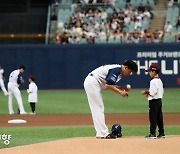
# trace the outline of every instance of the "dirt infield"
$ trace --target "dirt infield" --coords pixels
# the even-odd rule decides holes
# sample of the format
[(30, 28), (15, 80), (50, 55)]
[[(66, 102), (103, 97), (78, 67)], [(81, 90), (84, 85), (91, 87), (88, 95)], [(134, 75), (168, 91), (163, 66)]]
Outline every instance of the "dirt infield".
[[(133, 154), (151, 154), (149, 153), (157, 154), (161, 153), (166, 154), (180, 154), (180, 145), (179, 147), (180, 140), (180, 136), (168, 136), (164, 139), (145, 139), (143, 136), (139, 137), (124, 137), (117, 139), (97, 139), (94, 137), (83, 137), (66, 139), (34, 144), (30, 145), (20, 146), (10, 148), (0, 149), (0, 153), (7, 154), (11, 153), (12, 154), (21, 154), (19, 153), (28, 154), (37, 154), (41, 153), (52, 154), (50, 153), (57, 154), (110, 154), (114, 153)], [(77, 115), (71, 114), (72, 115), (66, 114), (62, 114), (58, 115), (0, 115), (0, 127), (25, 126), (64, 126), (69, 125), (67, 126), (74, 125), (93, 125), (91, 115), (89, 114), (81, 114)], [(106, 114), (106, 123), (109, 124), (120, 123), (118, 124), (140, 125), (144, 125), (149, 124), (148, 118), (148, 114)], [(180, 114), (176, 114), (164, 114), (164, 121), (165, 125), (180, 125)], [(27, 124), (8, 124), (8, 120), (12, 120), (13, 119), (20, 119), (27, 120)]]
[[(5, 127), (12, 126), (61, 126), (80, 125), (93, 125), (92, 119), (90, 114), (61, 114), (51, 115), (47, 115), (43, 114), (45, 115), (1, 115), (0, 118), (0, 127), (3, 126), (7, 126)], [(149, 114), (106, 114), (106, 123), (109, 124), (113, 124), (117, 123), (121, 124), (138, 125), (144, 125), (149, 124), (148, 115)], [(164, 121), (165, 125), (180, 125), (180, 115), (178, 112), (177, 114), (175, 113), (172, 114), (168, 113), (169, 114), (164, 114)], [(8, 124), (8, 120), (12, 120), (13, 119), (22, 119), (27, 121), (27, 123), (25, 124)]]
[(115, 154), (113, 153), (121, 154), (119, 153), (126, 154), (161, 154), (159, 153), (168, 154), (179, 154), (180, 152), (180, 145), (179, 147), (180, 140), (180, 136), (168, 136), (164, 139), (146, 139), (143, 137), (125, 137), (118, 139), (112, 139), (108, 140), (102, 139), (97, 139), (92, 137), (74, 138), (60, 140), (41, 143), (30, 145), (20, 146), (7, 149), (1, 149), (0, 152), (4, 154), (58, 154)]

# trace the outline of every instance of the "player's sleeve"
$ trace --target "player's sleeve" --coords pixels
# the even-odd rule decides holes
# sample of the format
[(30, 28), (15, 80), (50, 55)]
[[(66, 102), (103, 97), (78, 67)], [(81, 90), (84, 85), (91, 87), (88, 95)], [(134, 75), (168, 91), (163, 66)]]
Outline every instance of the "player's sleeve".
[(109, 70), (107, 75), (105, 79), (106, 80), (106, 84), (113, 85), (115, 85), (117, 81), (118, 77), (120, 74), (120, 68), (116, 67), (118, 68), (114, 68)]

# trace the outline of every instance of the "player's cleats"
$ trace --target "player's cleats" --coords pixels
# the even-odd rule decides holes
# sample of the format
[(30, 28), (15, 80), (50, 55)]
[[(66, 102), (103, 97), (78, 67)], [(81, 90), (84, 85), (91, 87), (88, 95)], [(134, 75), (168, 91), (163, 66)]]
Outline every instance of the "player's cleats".
[(109, 134), (105, 137), (100, 138), (103, 139), (116, 139), (117, 137), (117, 136), (113, 134)]

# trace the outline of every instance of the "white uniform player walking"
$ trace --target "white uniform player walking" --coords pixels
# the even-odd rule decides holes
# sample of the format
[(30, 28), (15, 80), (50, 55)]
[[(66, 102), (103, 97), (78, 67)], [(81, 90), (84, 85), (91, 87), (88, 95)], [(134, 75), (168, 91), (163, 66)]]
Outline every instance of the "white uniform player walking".
[(29, 93), (28, 97), (28, 101), (30, 104), (31, 110), (32, 110), (31, 114), (35, 114), (36, 104), (38, 100), (38, 95), (37, 94), (38, 88), (34, 81), (35, 81), (34, 75), (33, 77), (32, 74), (29, 78), (29, 83), (30, 81), (29, 88), (27, 90), (28, 95)]
[(8, 93), (6, 89), (4, 84), (3, 77), (4, 69), (1, 68), (1, 65), (0, 67), (0, 86), (2, 90), (3, 91), (5, 96), (9, 95), (8, 94)]
[(128, 92), (120, 89), (116, 87), (117, 82), (121, 79), (122, 76), (126, 76), (132, 74), (132, 72), (137, 72), (138, 67), (136, 63), (130, 60), (126, 62), (122, 65), (114, 64), (101, 66), (89, 73), (84, 82), (84, 86), (87, 96), (91, 112), (94, 125), (96, 132), (96, 137), (99, 138), (107, 138), (105, 139), (113, 138), (117, 138), (111, 134), (109, 134), (108, 129), (105, 123), (104, 109), (104, 105), (101, 91), (104, 89), (109, 89), (119, 94), (124, 97), (128, 97)]
[(17, 101), (20, 113), (21, 114), (26, 114), (26, 112), (25, 112), (22, 100), (21, 94), (19, 89), (19, 85), (23, 83), (24, 83), (24, 81), (21, 75), (21, 73), (23, 73), (25, 69), (25, 67), (24, 66), (20, 66), (19, 69), (15, 70), (14, 71), (10, 73), (8, 85), (9, 101), (8, 99), (9, 114), (14, 114), (13, 105), (13, 97), (15, 97)]

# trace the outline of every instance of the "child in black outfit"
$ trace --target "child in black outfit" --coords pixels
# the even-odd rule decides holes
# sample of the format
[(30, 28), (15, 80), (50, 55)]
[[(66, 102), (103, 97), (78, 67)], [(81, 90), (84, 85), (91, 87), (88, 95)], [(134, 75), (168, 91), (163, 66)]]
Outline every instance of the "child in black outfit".
[[(150, 82), (150, 86), (149, 91), (141, 91), (142, 95), (146, 95), (149, 101), (149, 111), (150, 129), (150, 134), (147, 136), (144, 137), (147, 138), (165, 138), (164, 129), (163, 119), (162, 106), (162, 100), (164, 91), (163, 86), (163, 84), (158, 74), (160, 70), (159, 66), (156, 64), (152, 64), (146, 72), (149, 72), (149, 74), (152, 79)], [(159, 129), (159, 135), (156, 137), (156, 129), (157, 125)]]

